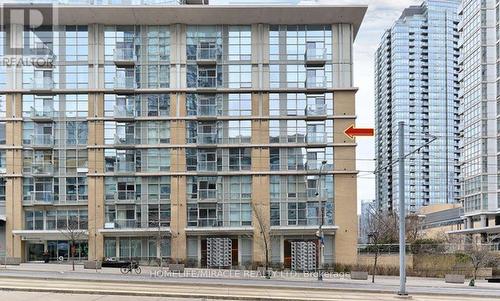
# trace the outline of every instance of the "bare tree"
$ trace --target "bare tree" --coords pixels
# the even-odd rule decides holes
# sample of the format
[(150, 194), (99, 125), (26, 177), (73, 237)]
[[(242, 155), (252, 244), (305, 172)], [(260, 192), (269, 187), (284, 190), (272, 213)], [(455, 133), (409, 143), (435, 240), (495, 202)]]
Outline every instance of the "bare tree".
[(264, 252), (265, 260), (265, 274), (266, 278), (270, 278), (269, 271), (269, 267), (271, 247), (271, 238), (270, 223), (266, 222), (264, 210), (267, 208), (261, 204), (259, 205), (252, 203), (252, 210), (254, 214), (255, 219), (257, 222), (259, 230), (262, 240), (258, 240), (261, 242), (260, 244)]
[(85, 228), (81, 226), (78, 220), (78, 218), (74, 218), (70, 217), (67, 223), (65, 228), (59, 230), (62, 235), (68, 240), (70, 244), (69, 249), (69, 259), (72, 263), (72, 270), (75, 271), (75, 260), (74, 260), (76, 248), (76, 243), (86, 239), (88, 235), (88, 231), (81, 228)]
[(383, 245), (395, 243), (397, 240), (398, 235), (397, 218), (395, 214), (384, 212), (375, 206), (371, 205), (369, 209), (368, 224), (368, 229), (369, 249), (374, 255), (372, 271), (372, 283), (374, 283), (377, 269), (377, 264), (381, 249)]
[(408, 243), (413, 243), (417, 241), (423, 237), (422, 229), (423, 223), (422, 217), (416, 214), (411, 213), (413, 214), (408, 214), (406, 217), (405, 229), (406, 241)]
[(162, 248), (162, 243), (164, 243), (168, 237), (167, 232), (164, 228), (164, 224), (168, 223), (166, 222), (168, 221), (163, 221), (160, 219), (155, 219), (157, 220), (150, 221), (150, 226), (154, 226), (156, 229), (156, 236), (155, 234), (157, 251), (156, 253), (157, 261), (160, 268), (161, 270), (163, 267), (163, 260), (161, 252)]
[(483, 243), (478, 240), (470, 239), (469, 243), (465, 243), (464, 250), (460, 252), (468, 259), (472, 265), (473, 273), (473, 277), (470, 282), (469, 286), (474, 286), (477, 276), (477, 271), (481, 268), (489, 266), (495, 264), (498, 260), (494, 253), (490, 250), (490, 245), (487, 241)]

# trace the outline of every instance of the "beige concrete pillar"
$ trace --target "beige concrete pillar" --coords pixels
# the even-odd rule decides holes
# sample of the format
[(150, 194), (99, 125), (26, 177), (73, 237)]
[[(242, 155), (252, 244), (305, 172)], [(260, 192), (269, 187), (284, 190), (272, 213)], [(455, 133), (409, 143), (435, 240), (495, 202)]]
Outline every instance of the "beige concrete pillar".
[(346, 174), (334, 174), (334, 200), (335, 212), (334, 221), (335, 225), (339, 227), (335, 234), (334, 241), (334, 250), (335, 262), (346, 264), (355, 264), (357, 261), (357, 191), (356, 166), (355, 161), (356, 157), (355, 153), (356, 149), (354, 140), (345, 135), (344, 131), (355, 122), (355, 90), (350, 91), (336, 91), (333, 96), (334, 106), (334, 116), (345, 117), (334, 120), (333, 128), (334, 136), (334, 143), (341, 144), (334, 147), (334, 159), (339, 158), (334, 162), (335, 170)]
[(357, 194), (356, 175), (346, 174), (347, 175), (339, 174), (334, 176), (335, 194), (334, 203), (335, 201), (335, 215), (334, 219), (335, 223), (339, 228), (335, 234), (335, 262), (345, 264), (356, 264), (357, 260), (357, 232), (358, 228), (357, 223)]
[[(88, 189), (89, 193), (88, 198), (88, 233), (89, 231), (88, 244), (89, 260), (102, 260), (104, 255), (103, 253), (104, 249), (103, 236), (98, 230), (104, 228), (104, 178), (103, 174), (105, 170), (104, 153), (104, 121), (97, 119), (90, 119), (88, 122), (88, 144), (90, 147), (88, 150)], [(104, 94), (100, 93), (89, 93), (88, 116), (91, 118), (100, 118), (104, 116)]]
[(186, 260), (187, 253), (186, 236), (185, 229), (187, 225), (187, 216), (186, 193), (186, 176), (172, 176), (171, 197), (171, 223), (170, 225), (172, 238), (171, 251), (171, 258), (182, 261)]
[(22, 174), (22, 118), (22, 95), (18, 93), (6, 94), (6, 115), (8, 119), (6, 121), (6, 173), (5, 177), (6, 195), (5, 209), (6, 219), (6, 248), (7, 256), (15, 258), (18, 260), (24, 260), (24, 245), (21, 240), (21, 237), (13, 234), (13, 230), (22, 230), (24, 227), (24, 219), (22, 203), (23, 197)]

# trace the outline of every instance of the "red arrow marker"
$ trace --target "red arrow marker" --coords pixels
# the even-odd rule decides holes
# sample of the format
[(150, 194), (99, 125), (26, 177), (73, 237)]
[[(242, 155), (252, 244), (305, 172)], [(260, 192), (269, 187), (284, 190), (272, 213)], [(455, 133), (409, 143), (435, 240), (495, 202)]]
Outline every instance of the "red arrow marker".
[(347, 135), (349, 138), (354, 139), (355, 136), (374, 136), (374, 129), (372, 128), (355, 128), (352, 124), (349, 128), (344, 131), (345, 135)]

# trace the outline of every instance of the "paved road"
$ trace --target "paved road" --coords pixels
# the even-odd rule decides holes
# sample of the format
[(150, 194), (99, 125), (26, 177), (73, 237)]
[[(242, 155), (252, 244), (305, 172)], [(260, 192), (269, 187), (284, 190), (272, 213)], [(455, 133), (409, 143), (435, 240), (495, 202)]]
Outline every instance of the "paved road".
[[(32, 301), (36, 299), (44, 301), (46, 300), (53, 301), (138, 301), (137, 296), (125, 296), (89, 294), (72, 294), (50, 293), (33, 292), (11, 291), (0, 291), (0, 300), (13, 301)], [(192, 298), (183, 298), (161, 297), (141, 297), (139, 301), (205, 301), (208, 299)]]
[[(322, 301), (347, 301), (384, 300), (402, 300), (393, 294), (368, 292), (343, 291), (321, 288), (307, 289), (290, 287), (286, 288), (233, 286), (210, 285), (195, 283), (185, 284), (155, 283), (140, 283), (130, 282), (125, 285), (120, 285), (116, 282), (108, 281), (85, 281), (71, 280), (37, 279), (8, 278), (0, 278), (0, 294), (3, 290), (12, 290), (15, 297), (18, 290), (23, 291), (37, 292), (35, 298), (41, 300), (63, 300), (67, 301), (80, 300), (100, 300), (99, 297), (104, 296), (105, 300), (129, 300), (133, 298), (137, 300), (156, 300), (151, 297), (156, 297), (162, 300), (176, 300), (174, 298), (187, 297), (192, 299), (227, 300), (259, 300)], [(457, 296), (429, 295), (416, 295), (411, 298), (417, 301), (457, 301)], [(496, 300), (496, 298), (460, 297), (460, 301), (473, 301)], [(39, 299), (45, 295), (52, 298)], [(10, 297), (2, 300), (12, 300)]]

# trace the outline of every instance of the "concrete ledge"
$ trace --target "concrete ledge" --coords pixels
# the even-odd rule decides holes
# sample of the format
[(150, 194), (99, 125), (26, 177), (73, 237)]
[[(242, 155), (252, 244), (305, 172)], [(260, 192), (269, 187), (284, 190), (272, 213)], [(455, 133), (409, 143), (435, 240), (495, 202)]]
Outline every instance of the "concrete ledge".
[(445, 277), (445, 283), (452, 283), (463, 284), (465, 281), (465, 275), (455, 274), (446, 274)]
[(169, 271), (183, 273), (184, 271), (185, 265), (183, 264), (170, 264), (168, 265)]
[(20, 265), (21, 261), (21, 258), (17, 257), (0, 257), (0, 264), (3, 265), (7, 264), (8, 265)]
[(368, 272), (358, 271), (351, 271), (350, 276), (351, 274), (351, 279), (356, 280), (368, 280)]
[(102, 267), (102, 262), (100, 261), (85, 261), (84, 264), (84, 269), (101, 269)]

